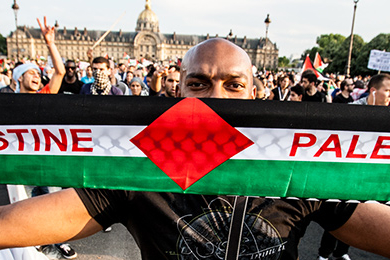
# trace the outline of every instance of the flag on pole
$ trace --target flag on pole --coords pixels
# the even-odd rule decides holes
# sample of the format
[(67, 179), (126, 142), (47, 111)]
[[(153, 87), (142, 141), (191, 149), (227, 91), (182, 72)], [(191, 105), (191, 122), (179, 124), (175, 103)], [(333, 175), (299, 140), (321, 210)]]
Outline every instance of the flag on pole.
[(323, 73), (323, 70), (329, 65), (327, 64), (322, 62), (322, 60), (320, 55), (317, 51), (315, 58), (314, 63), (313, 65), (316, 70), (321, 73)]
[(325, 77), (319, 72), (315, 69), (310, 59), (309, 55), (307, 55), (305, 60), (300, 74), (302, 74), (304, 71), (309, 70), (313, 71), (315, 75), (316, 75), (318, 80), (329, 80), (329, 79)]

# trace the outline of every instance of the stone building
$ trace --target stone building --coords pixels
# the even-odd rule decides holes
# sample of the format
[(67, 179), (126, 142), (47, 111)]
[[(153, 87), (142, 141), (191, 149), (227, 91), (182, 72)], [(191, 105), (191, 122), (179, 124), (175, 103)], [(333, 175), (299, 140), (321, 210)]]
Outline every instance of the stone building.
[[(137, 20), (135, 32), (112, 31), (107, 36), (94, 50), (94, 56), (109, 54), (108, 56), (119, 62), (123, 59), (125, 53), (133, 59), (141, 60), (143, 58), (154, 61), (165, 61), (176, 60), (183, 57), (189, 48), (207, 39), (215, 37), (208, 34), (204, 36), (195, 35), (169, 34), (160, 33), (158, 16), (151, 9), (150, 0), (146, 0), (145, 8), (140, 14)], [(78, 28), (68, 29), (65, 26), (62, 30), (56, 26), (56, 44), (61, 55), (66, 59), (72, 59), (87, 60), (86, 51), (106, 32), (97, 30), (87, 30), (87, 28), (80, 30)], [(11, 58), (16, 58), (17, 51), (16, 44), (16, 35), (18, 35), (18, 42), (20, 57), (37, 57), (39, 56), (48, 57), (48, 51), (39, 28), (32, 28), (24, 26), (18, 28), (17, 33), (13, 31), (7, 39), (8, 56)], [(255, 66), (262, 69), (264, 61), (267, 68), (277, 68), (278, 64), (278, 51), (277, 46), (268, 39), (266, 42), (265, 38), (250, 39), (245, 37), (241, 38), (234, 36), (230, 30), (229, 35), (223, 37), (227, 39), (241, 47), (247, 52)]]

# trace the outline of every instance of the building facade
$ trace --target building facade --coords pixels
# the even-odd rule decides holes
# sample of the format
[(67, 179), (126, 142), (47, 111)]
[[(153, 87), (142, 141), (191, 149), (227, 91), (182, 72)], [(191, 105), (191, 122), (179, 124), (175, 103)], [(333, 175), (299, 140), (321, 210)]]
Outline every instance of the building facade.
[[(207, 39), (217, 37), (208, 35), (204, 36), (193, 35), (169, 34), (160, 33), (158, 16), (151, 9), (150, 0), (146, 0), (145, 8), (138, 17), (135, 32), (111, 31), (107, 36), (94, 50), (94, 56), (103, 56), (107, 55), (116, 61), (120, 62), (127, 53), (132, 59), (140, 60), (144, 58), (148, 60), (167, 62), (183, 58), (186, 52), (193, 46)], [(87, 50), (106, 32), (97, 30), (77, 29), (68, 29), (65, 27), (62, 29), (56, 27), (56, 44), (62, 57), (66, 59), (83, 60), (88, 60), (87, 55)], [(7, 39), (8, 57), (15, 59), (17, 55), (16, 37), (18, 37), (19, 56), (24, 57), (35, 58), (40, 56), (47, 57), (48, 51), (44, 40), (39, 28), (30, 28), (25, 26), (18, 28), (17, 32), (12, 32)], [(251, 39), (245, 37), (241, 38), (234, 36), (231, 31), (225, 38), (229, 40), (242, 48), (247, 52), (255, 66), (259, 68), (265, 67), (275, 69), (278, 65), (278, 56), (279, 52), (275, 44), (265, 38)]]

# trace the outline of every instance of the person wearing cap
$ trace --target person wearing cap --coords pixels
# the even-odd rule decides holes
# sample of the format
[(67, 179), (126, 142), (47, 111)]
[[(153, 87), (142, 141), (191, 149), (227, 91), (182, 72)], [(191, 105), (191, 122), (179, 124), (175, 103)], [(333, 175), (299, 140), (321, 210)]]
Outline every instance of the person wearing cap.
[(16, 93), (38, 93), (56, 94), (61, 86), (62, 79), (65, 74), (65, 69), (61, 59), (61, 57), (55, 44), (55, 32), (54, 27), (47, 25), (46, 17), (44, 17), (44, 24), (43, 26), (38, 18), (37, 20), (40, 27), (54, 65), (54, 72), (52, 77), (49, 83), (41, 89), (41, 70), (36, 64), (30, 63), (25, 64), (21, 65), (14, 69), (13, 74), (13, 78), (16, 83)]

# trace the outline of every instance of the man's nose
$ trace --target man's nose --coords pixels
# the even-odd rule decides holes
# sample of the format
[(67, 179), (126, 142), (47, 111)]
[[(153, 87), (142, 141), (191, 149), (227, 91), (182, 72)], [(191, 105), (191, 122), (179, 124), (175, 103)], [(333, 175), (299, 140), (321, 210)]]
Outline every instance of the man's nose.
[(210, 94), (209, 98), (224, 98), (225, 96), (224, 97), (225, 90), (223, 86), (223, 82), (219, 81), (215, 82), (213, 82), (212, 89), (211, 87)]

